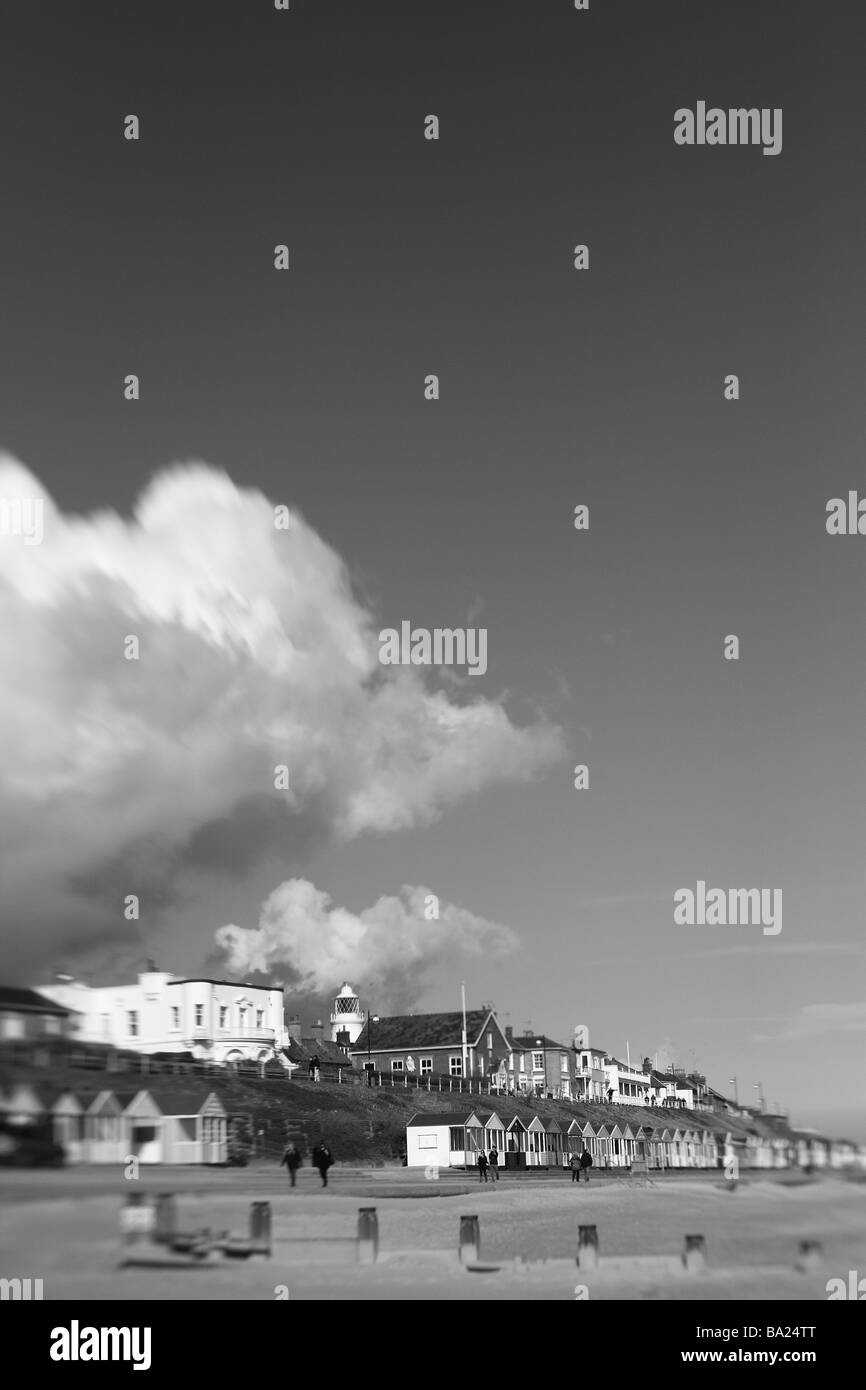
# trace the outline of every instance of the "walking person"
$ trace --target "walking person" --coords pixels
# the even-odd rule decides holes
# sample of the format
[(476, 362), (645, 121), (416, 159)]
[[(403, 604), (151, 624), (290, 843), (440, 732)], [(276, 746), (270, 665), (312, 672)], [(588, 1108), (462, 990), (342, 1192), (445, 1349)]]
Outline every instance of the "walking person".
[(324, 1141), (320, 1141), (313, 1150), (312, 1155), (312, 1161), (314, 1166), (319, 1170), (322, 1181), (323, 1188), (328, 1187), (328, 1171), (334, 1161), (330, 1150)]
[(593, 1165), (593, 1160), (591, 1154), (585, 1148), (580, 1158), (580, 1167), (583, 1173), (585, 1183), (589, 1183), (589, 1173), (590, 1169)]
[(280, 1161), (280, 1166), (286, 1165), (290, 1181), (291, 1188), (296, 1187), (296, 1176), (298, 1168), (301, 1166), (302, 1160), (300, 1152), (295, 1144), (291, 1143), (286, 1148)]
[(491, 1181), (499, 1182), (498, 1159), (498, 1155), (496, 1149), (491, 1149), (489, 1156), (489, 1169)]
[(481, 1151), (478, 1156), (477, 1166), (479, 1171), (479, 1181), (488, 1182), (488, 1161), (485, 1153)]
[(576, 1153), (572, 1153), (570, 1160), (572, 1183), (577, 1182), (579, 1183), (580, 1175), (581, 1161), (580, 1156)]

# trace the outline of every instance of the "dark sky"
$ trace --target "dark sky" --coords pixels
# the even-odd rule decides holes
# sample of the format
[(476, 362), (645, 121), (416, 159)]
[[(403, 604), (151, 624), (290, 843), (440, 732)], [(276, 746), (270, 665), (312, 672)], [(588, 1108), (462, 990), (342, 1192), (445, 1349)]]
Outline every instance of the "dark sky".
[[(847, 1112), (861, 1088), (864, 1032), (863, 539), (826, 536), (826, 500), (866, 486), (862, 456), (863, 191), (862, 19), (853, 4), (593, 0), (586, 14), (564, 0), (306, 2), (282, 14), (265, 1), (7, 6), (0, 24), (0, 444), (35, 474), (63, 512), (129, 511), (153, 473), (178, 460), (201, 459), (298, 510), (345, 562), (377, 625), (485, 623), (489, 633), (484, 698), (507, 697), (518, 725), (542, 709), (562, 728), (567, 753), (538, 779), (461, 798), (432, 826), (302, 848), (291, 865), (355, 912), (407, 884), (434, 884), (447, 899), (520, 933), (518, 953), (465, 966), (469, 992), (555, 1036), (584, 1021), (603, 1046), (635, 1056), (670, 1039), (681, 1061), (693, 1054), (717, 1086), (762, 1084), (801, 1120), (855, 1127)], [(286, 874), (278, 852), (245, 877), (206, 883), (184, 905), (170, 965), (190, 969), (223, 921), (255, 926), (260, 902)], [(776, 939), (755, 928), (690, 930), (673, 925), (672, 894), (702, 877), (720, 886), (782, 888), (786, 923)], [(676, 147), (673, 111), (697, 104), (783, 108), (784, 149)], [(454, 967), (445, 959), (432, 972), (423, 1004), (456, 1007)], [(125, 373), (141, 375), (142, 400), (123, 401)], [(273, 271), (273, 246), (290, 245), (291, 272)], [(721, 659), (725, 634), (741, 637), (740, 663)], [(590, 245), (590, 272), (572, 269), (575, 243)], [(588, 534), (571, 527), (576, 503), (592, 508)], [(590, 791), (572, 790), (576, 762), (590, 765)], [(121, 138), (126, 113), (141, 118), (139, 143)], [(441, 375), (441, 400), (423, 400), (428, 372)], [(723, 378), (738, 373), (742, 399), (723, 400)], [(440, 141), (422, 138), (427, 113), (440, 116)]]

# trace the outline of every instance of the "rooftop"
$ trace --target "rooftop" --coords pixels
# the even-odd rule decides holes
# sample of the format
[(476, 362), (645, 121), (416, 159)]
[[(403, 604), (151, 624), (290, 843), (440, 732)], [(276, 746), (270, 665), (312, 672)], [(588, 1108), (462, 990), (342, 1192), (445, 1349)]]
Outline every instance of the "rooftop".
[[(452, 1012), (383, 1017), (371, 1027), (371, 1051), (376, 1052), (396, 1050), (417, 1050), (424, 1047), (452, 1046), (459, 1051), (462, 1045), (463, 1014), (459, 1011)], [(467, 1045), (475, 1044), (490, 1014), (490, 1010), (476, 1009), (466, 1013)], [(350, 1050), (354, 1054), (367, 1051), (369, 1021)]]
[(49, 1014), (61, 1017), (68, 1017), (70, 1011), (32, 989), (0, 986), (0, 1010), (7, 1011)]

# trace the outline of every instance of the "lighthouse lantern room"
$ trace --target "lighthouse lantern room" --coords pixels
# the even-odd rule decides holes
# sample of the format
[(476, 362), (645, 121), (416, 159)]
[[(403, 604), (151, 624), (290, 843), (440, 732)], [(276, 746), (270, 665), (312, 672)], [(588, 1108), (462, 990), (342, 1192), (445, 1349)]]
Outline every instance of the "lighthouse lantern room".
[(334, 1001), (334, 1006), (330, 1016), (331, 1040), (344, 1046), (353, 1044), (361, 1034), (367, 1015), (359, 1008), (359, 999), (349, 983), (344, 982)]

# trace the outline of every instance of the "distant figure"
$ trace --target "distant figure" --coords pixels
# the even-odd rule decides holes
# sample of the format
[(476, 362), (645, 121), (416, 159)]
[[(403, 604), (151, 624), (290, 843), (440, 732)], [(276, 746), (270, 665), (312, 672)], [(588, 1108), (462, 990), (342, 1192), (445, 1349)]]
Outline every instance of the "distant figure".
[(300, 1152), (294, 1143), (288, 1145), (284, 1152), (280, 1162), (280, 1166), (285, 1165), (289, 1175), (290, 1185), (293, 1189), (296, 1185), (296, 1176), (298, 1168), (301, 1166), (302, 1158)]
[(510, 1152), (517, 1152), (517, 1144), (515, 1138), (512, 1136), (509, 1141), (508, 1148)]
[(314, 1166), (319, 1170), (322, 1181), (323, 1188), (328, 1186), (328, 1170), (334, 1161), (330, 1150), (322, 1140), (312, 1151), (312, 1161)]
[(580, 1156), (576, 1153), (572, 1153), (570, 1160), (570, 1165), (572, 1178), (572, 1182), (579, 1182), (580, 1177), (581, 1161)]
[(499, 1181), (498, 1164), (498, 1155), (496, 1149), (491, 1149), (489, 1156), (489, 1168), (491, 1181)]
[(309, 1077), (316, 1082), (318, 1082), (320, 1078), (320, 1062), (317, 1054), (311, 1058), (309, 1065)]
[(585, 1182), (589, 1182), (589, 1171), (593, 1164), (593, 1160), (591, 1154), (585, 1148), (580, 1157), (580, 1166), (583, 1173)]
[(608, 1103), (610, 1104), (612, 1103), (614, 1091), (611, 1086), (607, 1091), (607, 1095)]
[(488, 1161), (485, 1153), (481, 1151), (478, 1156), (479, 1181), (488, 1182)]

